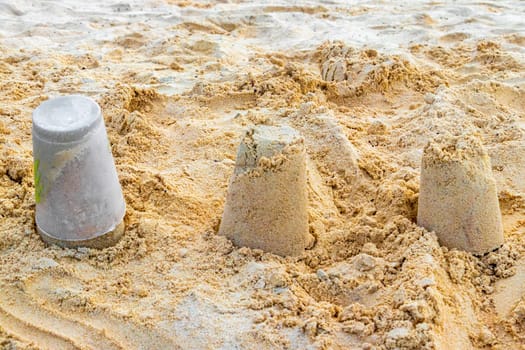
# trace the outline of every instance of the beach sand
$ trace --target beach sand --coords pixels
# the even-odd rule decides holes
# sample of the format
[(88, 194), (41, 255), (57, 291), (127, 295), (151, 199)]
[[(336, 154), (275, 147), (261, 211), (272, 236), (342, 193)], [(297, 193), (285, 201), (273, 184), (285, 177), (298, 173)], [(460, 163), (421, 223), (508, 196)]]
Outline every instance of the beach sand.
[[(525, 349), (525, 35), (523, 31), (524, 1), (413, 2), (409, 5), (378, 1), (246, 1), (218, 2), (175, 0), (104, 2), (104, 1), (0, 1), (0, 348), (10, 349)], [(62, 94), (83, 94), (95, 98), (101, 105), (127, 207), (125, 236), (116, 246), (105, 249), (64, 249), (44, 244), (35, 230), (31, 132), (31, 112), (45, 99)], [(259, 124), (293, 127), (303, 135), (306, 152), (309, 233), (316, 239), (303, 254), (289, 258), (234, 245), (218, 232), (239, 143), (247, 129)], [(469, 135), (482, 141), (489, 155), (502, 214), (505, 244), (497, 250), (481, 256), (441, 247), (435, 234), (416, 225), (422, 151), (433, 138)]]

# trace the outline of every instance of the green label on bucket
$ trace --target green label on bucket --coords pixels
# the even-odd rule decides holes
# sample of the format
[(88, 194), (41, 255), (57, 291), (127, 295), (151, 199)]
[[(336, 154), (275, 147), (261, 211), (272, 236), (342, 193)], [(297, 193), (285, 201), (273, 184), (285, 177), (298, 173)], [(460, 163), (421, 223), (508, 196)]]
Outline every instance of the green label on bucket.
[(40, 161), (37, 159), (34, 160), (33, 168), (34, 174), (35, 194), (35, 200), (37, 204), (41, 201), (41, 197), (43, 189), (43, 187), (41, 181), (41, 174), (39, 170), (39, 165)]

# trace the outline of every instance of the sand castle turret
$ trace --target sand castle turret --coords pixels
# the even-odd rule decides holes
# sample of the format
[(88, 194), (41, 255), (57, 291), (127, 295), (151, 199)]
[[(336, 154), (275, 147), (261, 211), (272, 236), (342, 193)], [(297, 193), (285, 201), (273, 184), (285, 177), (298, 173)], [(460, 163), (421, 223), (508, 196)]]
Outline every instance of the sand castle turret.
[(307, 203), (306, 172), (306, 157), (304, 140), (297, 131), (289, 127), (277, 127), (260, 125), (249, 130), (240, 144), (234, 173), (231, 179), (223, 215), (218, 234), (224, 235), (233, 241), (235, 245), (256, 248), (283, 256), (300, 254), (309, 242)]
[(424, 151), (421, 168), (421, 179), (417, 221), (419, 225), (430, 231), (435, 231), (439, 239), (440, 243), (450, 248), (455, 248), (478, 254), (486, 253), (501, 246), (504, 242), (501, 215), (498, 200), (495, 180), (492, 173), (489, 156), (480, 141), (473, 137), (448, 137), (428, 144)]

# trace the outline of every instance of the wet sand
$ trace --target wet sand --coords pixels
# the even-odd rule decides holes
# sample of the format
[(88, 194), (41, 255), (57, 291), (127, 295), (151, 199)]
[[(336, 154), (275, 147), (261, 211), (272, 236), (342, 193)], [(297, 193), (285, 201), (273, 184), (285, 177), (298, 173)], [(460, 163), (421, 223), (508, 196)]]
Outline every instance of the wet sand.
[[(525, 91), (525, 36), (523, 32), (524, 2), (513, 1), (394, 4), (377, 1), (281, 2), (128, 1), (79, 3), (70, 1), (7, 1), (0, 4), (0, 348), (10, 349), (451, 349), (523, 349), (525, 341)], [(64, 249), (44, 244), (35, 230), (31, 134), (31, 111), (50, 96), (74, 93), (89, 95), (101, 104), (127, 207), (125, 236), (115, 247), (104, 249)], [(239, 143), (248, 128), (258, 125), (292, 126), (302, 134), (307, 154), (308, 226), (316, 241), (300, 256), (283, 257), (248, 248), (238, 248), (218, 232)], [(441, 247), (435, 234), (417, 226), (420, 165), (424, 147), (435, 137), (466, 135), (479, 138), (487, 150), (496, 182), (506, 244), (483, 257)]]

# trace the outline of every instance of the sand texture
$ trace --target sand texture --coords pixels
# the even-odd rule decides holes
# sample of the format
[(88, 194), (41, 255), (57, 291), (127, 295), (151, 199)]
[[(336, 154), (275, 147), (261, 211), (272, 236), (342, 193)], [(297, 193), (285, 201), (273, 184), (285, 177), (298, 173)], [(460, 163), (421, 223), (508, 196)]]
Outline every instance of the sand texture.
[[(184, 0), (78, 1), (0, 1), (0, 349), (521, 349), (525, 349), (525, 70), (524, 1), (449, 2), (248, 1), (218, 2)], [(125, 234), (115, 246), (100, 250), (88, 248), (70, 249), (45, 245), (34, 228), (35, 190), (31, 136), (31, 113), (43, 100), (61, 94), (82, 94), (94, 98), (101, 106), (112, 151), (126, 203)], [(240, 143), (249, 129), (260, 125), (295, 128), (304, 138), (308, 233), (312, 238), (302, 253), (287, 257), (236, 245), (219, 232)], [(440, 246), (437, 234), (417, 225), (421, 164), (425, 148), (431, 140), (455, 138), (469, 134), (485, 146), (496, 187), (505, 243), (499, 249), (480, 255)], [(478, 165), (487, 174), (488, 161)], [(445, 225), (449, 217), (438, 218)]]
[(422, 159), (417, 221), (420, 226), (435, 232), (441, 244), (449, 248), (467, 251), (477, 254), (484, 254), (500, 247), (503, 243), (503, 229), (495, 181), (493, 175), (489, 157), (484, 147), (476, 137), (452, 137), (450, 138), (439, 138), (430, 142), (425, 148)]
[(306, 172), (306, 156), (304, 140), (295, 129), (261, 125), (248, 130), (239, 147), (234, 174), (231, 178), (223, 214), (218, 233), (227, 237), (236, 245), (258, 249), (283, 256), (300, 255), (312, 240), (309, 235), (308, 218), (308, 202)]

